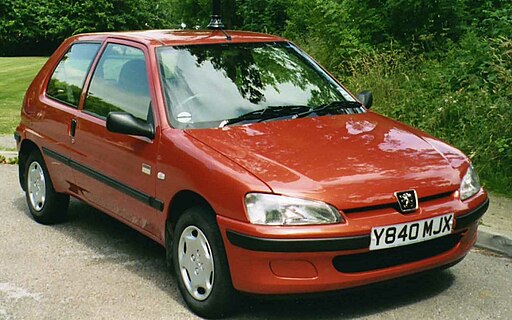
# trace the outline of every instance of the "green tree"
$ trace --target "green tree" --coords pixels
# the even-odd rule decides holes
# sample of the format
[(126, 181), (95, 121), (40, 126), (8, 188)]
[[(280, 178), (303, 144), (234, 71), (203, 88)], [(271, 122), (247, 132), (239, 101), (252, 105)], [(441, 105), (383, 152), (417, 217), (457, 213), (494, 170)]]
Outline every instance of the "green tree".
[(160, 0), (151, 1), (129, 0), (90, 0), (76, 1), (54, 0), (3, 0), (0, 5), (0, 55), (34, 55), (49, 54), (66, 38), (76, 33), (103, 31), (112, 31), (163, 28), (174, 27), (170, 19), (170, 5), (168, 1)]

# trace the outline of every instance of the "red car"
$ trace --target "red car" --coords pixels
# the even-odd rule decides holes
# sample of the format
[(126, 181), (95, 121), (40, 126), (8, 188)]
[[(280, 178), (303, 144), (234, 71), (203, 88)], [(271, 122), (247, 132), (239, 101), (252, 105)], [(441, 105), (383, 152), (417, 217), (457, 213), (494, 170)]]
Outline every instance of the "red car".
[(64, 220), (70, 196), (81, 200), (122, 221), (165, 247), (187, 305), (200, 316), (213, 317), (222, 315), (235, 306), (236, 292), (263, 294), (311, 293), (353, 287), (451, 265), (461, 261), (475, 243), (479, 219), (490, 203), (468, 158), (462, 152), (429, 135), (371, 111), (372, 95), (366, 91), (355, 97), (315, 61), (288, 40), (263, 34), (215, 30), (211, 31), (155, 31), (77, 35), (66, 40), (50, 58), (29, 87), (24, 99), (21, 120), (15, 134), (19, 151), (19, 176), (34, 220), (46, 224)]

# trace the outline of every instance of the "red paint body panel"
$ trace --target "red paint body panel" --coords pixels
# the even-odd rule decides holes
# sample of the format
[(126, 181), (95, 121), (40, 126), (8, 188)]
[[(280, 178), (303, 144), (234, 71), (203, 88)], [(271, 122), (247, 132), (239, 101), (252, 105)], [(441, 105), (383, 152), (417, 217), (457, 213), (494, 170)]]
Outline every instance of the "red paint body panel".
[[(234, 287), (242, 291), (257, 293), (294, 293), (324, 291), (356, 286), (422, 271), (449, 264), (463, 257), (476, 241), (477, 222), (462, 231), (462, 239), (453, 249), (428, 259), (373, 271), (348, 274), (337, 271), (331, 262), (335, 256), (365, 252), (369, 249), (327, 252), (280, 253), (252, 251), (233, 245), (227, 237), (227, 230), (263, 239), (321, 239), (368, 235), (373, 227), (410, 222), (452, 213), (456, 218), (473, 211), (487, 200), (484, 189), (466, 201), (460, 201), (458, 189), (469, 164), (468, 159), (458, 150), (422, 132), (372, 112), (358, 114), (284, 120), (214, 129), (179, 130), (169, 126), (160, 80), (155, 48), (162, 46), (227, 43), (225, 35), (219, 31), (163, 31), (84, 34), (68, 38), (48, 60), (27, 91), (17, 132), (21, 137), (20, 149), (29, 140), (41, 150), (47, 149), (133, 189), (144, 195), (162, 202), (162, 210), (142, 202), (95, 178), (52, 157), (44, 156), (53, 184), (58, 192), (68, 193), (102, 210), (160, 243), (165, 244), (165, 223), (177, 213), (170, 211), (174, 197), (182, 192), (192, 192), (202, 197), (216, 212), (228, 259)], [(142, 49), (145, 55), (155, 126), (155, 138), (151, 139), (112, 133), (106, 129), (104, 120), (82, 111), (92, 72), (106, 43), (126, 44)], [(342, 223), (327, 225), (295, 226), (264, 226), (250, 224), (245, 211), (244, 197), (249, 192), (272, 193), (323, 201), (337, 208), (343, 219)], [(103, 43), (86, 79), (78, 108), (73, 108), (46, 96), (45, 90), (54, 69), (71, 44), (79, 41)], [(402, 214), (387, 205), (397, 202), (393, 192), (415, 189), (421, 201), (419, 209), (410, 214)], [(281, 38), (262, 34), (229, 31), (233, 43), (287, 41)], [(70, 125), (73, 118), (78, 123), (75, 139), (70, 136)], [(142, 173), (143, 163), (151, 168), (150, 173)], [(157, 178), (157, 173), (163, 173), (165, 178)]]
[(191, 130), (187, 132), (241, 165), (267, 183), (275, 193), (322, 200), (335, 206), (339, 209), (348, 209), (391, 202), (395, 201), (393, 193), (401, 190), (416, 189), (419, 197), (457, 190), (460, 182), (462, 166), (466, 165), (466, 158), (453, 147), (448, 152), (455, 157), (450, 161), (425, 140), (426, 136), (411, 132), (405, 125), (393, 122), (379, 115), (370, 112), (365, 114), (329, 116), (278, 121), (243, 126), (229, 127), (222, 130)]

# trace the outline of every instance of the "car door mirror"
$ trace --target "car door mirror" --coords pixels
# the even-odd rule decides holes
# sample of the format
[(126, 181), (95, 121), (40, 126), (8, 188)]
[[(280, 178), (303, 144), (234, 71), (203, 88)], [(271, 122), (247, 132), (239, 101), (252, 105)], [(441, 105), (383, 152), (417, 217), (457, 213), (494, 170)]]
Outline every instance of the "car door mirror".
[(126, 134), (146, 137), (153, 140), (155, 134), (153, 126), (139, 119), (135, 118), (132, 114), (124, 112), (110, 112), (107, 116), (106, 124), (107, 130), (113, 132), (122, 134)]
[(373, 101), (373, 96), (371, 92), (369, 91), (363, 91), (356, 95), (356, 97), (366, 108), (370, 109), (372, 105)]

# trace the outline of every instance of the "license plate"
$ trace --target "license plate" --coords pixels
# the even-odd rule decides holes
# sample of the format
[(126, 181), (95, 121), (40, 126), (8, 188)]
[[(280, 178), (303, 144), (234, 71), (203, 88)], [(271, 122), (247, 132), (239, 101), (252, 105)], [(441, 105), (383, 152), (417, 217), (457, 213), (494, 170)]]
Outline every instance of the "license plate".
[(433, 218), (406, 223), (372, 228), (371, 235), (370, 250), (377, 250), (407, 245), (441, 237), (452, 233), (454, 213), (444, 215)]

